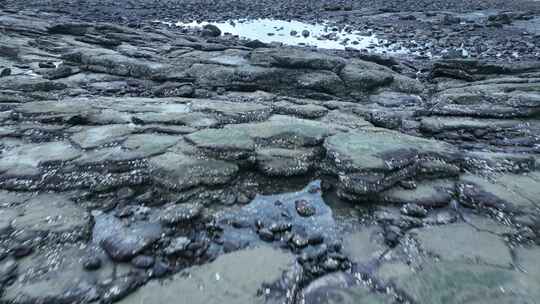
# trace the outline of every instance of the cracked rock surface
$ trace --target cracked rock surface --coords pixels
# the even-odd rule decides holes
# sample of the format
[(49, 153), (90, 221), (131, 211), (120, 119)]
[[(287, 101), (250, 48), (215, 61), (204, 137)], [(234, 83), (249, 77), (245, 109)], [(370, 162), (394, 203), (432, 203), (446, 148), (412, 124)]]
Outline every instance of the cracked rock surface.
[(85, 22), (52, 13), (37, 14), (0, 10), (0, 67), (11, 69), (0, 76), (0, 303), (18, 304), (81, 303), (481, 303), (537, 303), (540, 292), (540, 168), (540, 67), (538, 60), (452, 59), (415, 60), (395, 57), (392, 62), (347, 52), (269, 45), (254, 45), (229, 37), (207, 37), (152, 23), (138, 29), (113, 23)]

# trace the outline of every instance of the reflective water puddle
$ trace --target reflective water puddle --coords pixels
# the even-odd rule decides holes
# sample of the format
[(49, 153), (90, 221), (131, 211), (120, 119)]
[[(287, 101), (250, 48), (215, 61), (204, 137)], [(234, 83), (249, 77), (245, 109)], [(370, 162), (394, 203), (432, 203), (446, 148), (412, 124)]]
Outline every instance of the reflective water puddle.
[[(377, 38), (376, 36), (368, 32), (362, 32), (345, 28), (345, 30), (330, 26), (324, 23), (312, 24), (296, 21), (289, 21), (269, 19), (258, 19), (254, 20), (233, 20), (225, 22), (192, 22), (188, 23), (180, 22), (173, 24), (180, 27), (202, 27), (208, 24), (212, 24), (218, 27), (221, 31), (223, 35), (232, 35), (251, 40), (257, 40), (267, 43), (271, 43), (275, 42), (290, 45), (311, 46), (326, 49), (341, 49), (350, 48), (360, 50), (365, 50), (379, 53), (398, 54), (406, 54), (410, 52), (399, 44), (392, 44), (385, 40)], [(172, 25), (172, 23), (166, 23)]]

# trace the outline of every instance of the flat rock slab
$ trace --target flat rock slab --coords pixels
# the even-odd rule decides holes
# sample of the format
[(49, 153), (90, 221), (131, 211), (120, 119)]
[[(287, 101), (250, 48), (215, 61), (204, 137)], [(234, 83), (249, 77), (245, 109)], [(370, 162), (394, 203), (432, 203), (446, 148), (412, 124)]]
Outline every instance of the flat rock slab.
[(216, 115), (217, 120), (221, 123), (246, 123), (254, 121), (261, 121), (267, 119), (271, 114), (271, 107), (260, 104), (246, 102), (238, 103), (223, 101), (209, 100), (193, 100), (189, 107), (194, 111), (209, 113)]
[(455, 191), (455, 182), (451, 180), (432, 180), (428, 181), (423, 181), (417, 184), (414, 189), (406, 189), (399, 187), (395, 187), (381, 194), (383, 201), (395, 204), (415, 204), (427, 207), (443, 207), (448, 205), (452, 199)]
[(367, 195), (378, 194), (395, 186), (398, 182), (418, 178), (422, 175), (441, 177), (451, 177), (459, 174), (459, 167), (453, 164), (459, 160), (460, 155), (452, 146), (444, 142), (404, 134), (399, 132), (381, 128), (364, 128), (345, 133), (339, 133), (328, 138), (324, 144), (327, 152), (326, 160), (327, 170), (339, 176), (340, 182), (340, 196), (349, 200), (362, 200)]
[(299, 149), (268, 148), (270, 149), (261, 149), (256, 152), (256, 159), (259, 170), (269, 176), (288, 176), (301, 175), (306, 173), (313, 167), (315, 167), (313, 162), (319, 154), (320, 150), (307, 148)]
[[(530, 279), (531, 283), (537, 282), (536, 286), (540, 286), (540, 270), (538, 266), (540, 262), (540, 247), (536, 246), (530, 247), (522, 247), (516, 248), (516, 257), (517, 263), (519, 267), (526, 275)], [(538, 289), (537, 292), (540, 292)]]
[(189, 135), (185, 138), (198, 147), (208, 152), (220, 155), (221, 152), (222, 157), (235, 157), (245, 156), (255, 149), (255, 147), (261, 145), (263, 146), (272, 144), (281, 147), (291, 147), (314, 146), (321, 143), (325, 138), (333, 133), (332, 128), (319, 122), (301, 119), (287, 116), (275, 115), (265, 122), (233, 125), (227, 126), (221, 129), (211, 129), (203, 130)]
[(18, 277), (10, 286), (5, 289), (2, 300), (14, 304), (43, 303), (88, 303), (96, 300), (105, 289), (101, 289), (118, 280), (129, 278), (132, 270), (127, 264), (114, 264), (110, 260), (102, 259), (101, 268), (91, 271), (86, 271), (83, 267), (81, 261), (86, 251), (77, 244), (63, 244), (40, 248), (32, 255), (16, 261)]
[(341, 133), (330, 137), (325, 141), (325, 146), (330, 156), (338, 170), (347, 171), (389, 171), (402, 167), (411, 163), (418, 157), (423, 156), (433, 156), (441, 158), (447, 158), (449, 154), (456, 152), (451, 146), (444, 142), (416, 137), (385, 129), (379, 128), (364, 128), (353, 132)]
[(508, 118), (533, 117), (538, 114), (540, 95), (532, 89), (530, 84), (513, 83), (510, 81), (506, 82), (489, 84), (475, 84), (468, 86), (448, 89), (435, 96), (436, 104), (430, 111), (436, 115), (447, 116), (465, 116), (485, 118)]
[(340, 272), (336, 272), (324, 276), (313, 281), (302, 291), (302, 303), (317, 304), (387, 304), (394, 303), (394, 299), (392, 295), (370, 291), (369, 287), (365, 286), (358, 282), (351, 274)]
[(155, 242), (161, 238), (162, 229), (159, 223), (144, 222), (140, 223), (134, 223), (129, 226), (126, 225), (112, 215), (104, 214), (97, 214), (94, 218), (95, 222), (92, 240), (93, 244), (100, 245), (106, 251), (113, 260), (123, 262), (129, 261), (139, 253), (150, 246)]
[(224, 161), (207, 159), (198, 159), (179, 153), (169, 152), (152, 158), (149, 161), (150, 166), (153, 173), (152, 178), (158, 183), (171, 189), (183, 190), (198, 186), (212, 186), (226, 183), (238, 173), (238, 166)]
[(488, 232), (479, 231), (470, 225), (462, 223), (450, 224), (451, 225), (429, 227), (413, 230), (412, 233), (420, 243), (420, 245), (427, 253), (435, 255), (445, 261), (462, 261), (477, 262), (504, 267), (510, 267), (512, 261), (512, 257), (508, 248), (500, 237)]
[(481, 176), (473, 175), (468, 175), (462, 176), (459, 187), (460, 202), (467, 206), (476, 207), (493, 207), (503, 211), (510, 211), (518, 213), (530, 213), (540, 206), (537, 199), (540, 194), (538, 186), (540, 182), (540, 175), (534, 171), (528, 174), (504, 174), (496, 175), (488, 179)]
[(59, 303), (80, 302), (89, 301), (97, 295), (97, 291), (94, 284), (100, 274), (96, 273), (87, 273), (83, 270), (79, 260), (83, 251), (73, 246), (62, 247), (46, 252), (39, 252), (18, 262), (18, 269), (19, 276), (15, 282), (5, 290), (2, 299), (10, 303), (18, 304), (35, 303)]
[(418, 272), (403, 276), (396, 280), (396, 286), (407, 294), (417, 303), (448, 304), (469, 303), (484, 304), (536, 303), (539, 292), (538, 283), (532, 281), (519, 272), (496, 267), (455, 262), (442, 262), (438, 263), (428, 263)]
[(272, 283), (280, 278), (283, 273), (294, 261), (292, 255), (279, 250), (266, 247), (258, 247), (228, 254), (218, 257), (215, 261), (205, 265), (192, 267), (164, 282), (152, 281), (137, 291), (117, 303), (124, 304), (132, 303), (149, 304), (189, 303), (198, 304), (214, 304), (229, 303), (248, 304), (265, 303), (264, 297), (257, 295), (263, 283)]
[(76, 239), (89, 234), (91, 221), (89, 213), (83, 208), (76, 205), (76, 203), (61, 195), (49, 194), (41, 194), (16, 207), (17, 217), (12, 219), (11, 226), (15, 231), (21, 231), (40, 234), (53, 234), (58, 235), (65, 239)]
[(95, 148), (106, 144), (110, 144), (118, 142), (124, 140), (126, 136), (135, 131), (135, 126), (131, 125), (109, 125), (105, 126), (102, 126), (86, 128), (81, 131), (74, 134), (71, 138), (71, 140), (82, 148), (85, 149)]
[(81, 152), (74, 148), (70, 143), (63, 141), (59, 142), (52, 142), (36, 144), (25, 144), (13, 147), (0, 155), (0, 174), (11, 176), (23, 176), (40, 174), (39, 166), (46, 163), (67, 161), (72, 160), (80, 156)]

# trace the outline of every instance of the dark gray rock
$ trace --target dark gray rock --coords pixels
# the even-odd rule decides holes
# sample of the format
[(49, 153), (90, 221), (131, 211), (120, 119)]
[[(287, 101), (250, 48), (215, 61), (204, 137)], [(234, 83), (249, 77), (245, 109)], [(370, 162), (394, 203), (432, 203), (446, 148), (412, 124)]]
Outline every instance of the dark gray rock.
[(178, 255), (183, 253), (187, 250), (189, 245), (191, 242), (190, 238), (184, 237), (175, 237), (171, 242), (165, 250), (165, 253), (170, 256), (173, 255)]
[(0, 68), (0, 77), (4, 77), (12, 75), (11, 74), (11, 69), (9, 68)]
[(316, 208), (309, 203), (311, 202), (304, 200), (298, 200), (296, 201), (295, 202), (295, 206), (296, 210), (300, 216), (307, 217), (308, 217), (312, 216), (316, 214)]
[(101, 258), (99, 256), (95, 255), (88, 255), (82, 258), (82, 264), (84, 268), (84, 269), (92, 271), (92, 270), (96, 270), (100, 268), (102, 264)]
[(418, 205), (414, 204), (405, 204), (400, 210), (402, 214), (410, 216), (422, 218), (427, 216), (428, 213), (426, 209)]
[(216, 37), (220, 36), (222, 32), (221, 31), (216, 25), (211, 24), (207, 24), (203, 26), (203, 28), (202, 35), (205, 37)]
[(134, 267), (142, 269), (146, 269), (150, 268), (154, 265), (155, 261), (155, 258), (151, 256), (140, 255), (136, 257), (131, 261), (131, 262)]
[(125, 262), (129, 261), (161, 238), (161, 228), (159, 224), (153, 223), (137, 223), (126, 228), (121, 221), (110, 215), (102, 214), (94, 217), (95, 221), (93, 236), (93, 242), (100, 245), (114, 261)]
[(161, 211), (160, 220), (164, 225), (175, 225), (188, 224), (192, 222), (201, 216), (202, 210), (202, 206), (198, 204), (178, 204), (166, 207)]

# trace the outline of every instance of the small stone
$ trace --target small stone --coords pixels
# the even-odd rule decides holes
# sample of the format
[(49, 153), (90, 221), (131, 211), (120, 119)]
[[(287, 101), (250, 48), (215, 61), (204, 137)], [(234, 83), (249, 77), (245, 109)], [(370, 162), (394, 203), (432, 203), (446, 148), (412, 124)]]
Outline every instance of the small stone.
[(423, 220), (425, 224), (432, 225), (444, 225), (456, 222), (458, 218), (457, 219), (457, 215), (453, 212), (445, 211), (439, 211), (439, 212), (433, 215), (431, 215), (427, 217)]
[(3, 284), (8, 282), (14, 278), (15, 278), (17, 272), (18, 264), (13, 260), (9, 260), (3, 263), (0, 263), (0, 286), (4, 285)]
[(303, 249), (302, 257), (303, 255), (302, 260), (309, 261), (319, 260), (328, 254), (328, 246), (324, 245), (314, 247), (316, 246), (309, 247), (304, 250)]
[(283, 222), (274, 222), (276, 223), (272, 223), (269, 227), (269, 230), (273, 233), (280, 233), (291, 230), (292, 226), (292, 224), (291, 223)]
[(152, 210), (148, 207), (142, 206), (136, 206), (133, 210), (133, 214), (136, 219), (142, 220), (146, 220), (148, 217), (151, 211)]
[(537, 217), (530, 214), (526, 214), (524, 215), (514, 216), (513, 220), (516, 224), (533, 228), (540, 227), (540, 219)]
[(306, 247), (309, 243), (309, 239), (299, 234), (294, 234), (291, 240), (291, 243), (297, 248), (302, 248)]
[(39, 68), (54, 68), (56, 67), (54, 63), (52, 62), (41, 62), (38, 64)]
[(244, 45), (247, 47), (254, 48), (254, 49), (259, 48), (264, 48), (268, 47), (268, 45), (257, 39), (253, 40), (251, 40), (246, 42)]
[(204, 25), (203, 28), (202, 36), (207, 37), (217, 37), (221, 35), (221, 31), (217, 26), (210, 24), (206, 24), (208, 25)]
[(174, 239), (173, 239), (169, 245), (165, 250), (166, 255), (176, 255), (185, 252), (188, 246), (191, 242), (191, 240), (186, 237), (178, 237)]
[(140, 276), (134, 275), (129, 275), (124, 277), (118, 278), (115, 279), (112, 284), (105, 289), (102, 296), (103, 302), (108, 303), (115, 302), (124, 297), (136, 289), (144, 283), (144, 279)]
[(0, 69), (0, 77), (6, 77), (10, 75), (11, 75), (11, 69), (9, 68), (4, 68)]
[(315, 215), (316, 211), (315, 207), (311, 205), (311, 203), (305, 200), (296, 200), (295, 203), (296, 210), (300, 216), (305, 217), (309, 217)]
[(1, 247), (0, 248), (0, 261), (4, 260), (8, 255), (8, 251), (5, 248)]
[(168, 274), (172, 271), (171, 267), (169, 265), (162, 261), (156, 261), (151, 271), (150, 272), (150, 277), (155, 278), (161, 278)]
[(191, 222), (192, 221), (200, 216), (202, 212), (202, 207), (198, 204), (179, 204), (168, 207), (163, 211), (161, 217), (160, 215), (160, 220), (163, 224), (168, 225), (174, 225)]
[(402, 188), (409, 190), (412, 190), (417, 188), (417, 185), (415, 181), (411, 180), (406, 180), (408, 181), (400, 181), (399, 184)]
[(101, 246), (113, 260), (120, 262), (127, 262), (129, 261), (141, 252), (150, 246), (161, 238), (162, 231), (160, 227), (153, 224), (146, 225), (142, 225), (138, 227), (133, 227), (129, 229), (124, 229), (117, 233), (106, 236), (100, 242)]
[(243, 242), (239, 240), (228, 240), (223, 243), (223, 249), (224, 253), (229, 253), (240, 249), (244, 247), (244, 245), (248, 246), (247, 245), (247, 243), (243, 245)]
[(245, 205), (246, 204), (247, 204), (251, 201), (249, 197), (244, 193), (240, 193), (237, 197), (237, 203)]
[(272, 232), (268, 229), (267, 228), (263, 228), (258, 230), (258, 234), (261, 239), (261, 240), (265, 241), (270, 242), (274, 241), (274, 236)]
[(314, 235), (310, 235), (308, 239), (308, 243), (311, 245), (317, 245), (323, 243), (324, 239), (324, 236), (321, 234), (312, 234)]
[(427, 212), (428, 213), (426, 209), (416, 204), (405, 204), (400, 210), (401, 213), (409, 216), (422, 218), (427, 216)]
[(31, 245), (25, 244), (19, 244), (21, 245), (16, 245), (16, 246), (12, 248), (11, 252), (14, 258), (22, 258), (32, 254), (33, 250), (33, 248)]
[(230, 193), (229, 193), (222, 198), (221, 203), (226, 206), (230, 206), (234, 205), (237, 200), (236, 196), (234, 194)]
[(535, 240), (537, 236), (533, 230), (528, 227), (522, 227), (515, 233), (515, 237), (519, 240)]
[(150, 256), (142, 255), (138, 255), (140, 256), (135, 257), (131, 262), (134, 267), (141, 269), (146, 269), (151, 268), (154, 264), (155, 260), (154, 257)]
[(403, 230), (407, 230), (413, 228), (422, 227), (423, 223), (422, 219), (405, 215), (401, 215), (398, 221), (397, 222), (393, 222), (392, 225), (394, 225), (398, 227)]
[(123, 200), (131, 198), (135, 195), (135, 191), (132, 188), (128, 187), (123, 187), (116, 192), (116, 197), (119, 199)]
[(310, 185), (308, 188), (308, 193), (313, 194), (315, 194), (319, 192), (320, 190), (321, 192), (321, 187), (318, 185)]
[(90, 271), (99, 269), (101, 267), (102, 263), (101, 259), (98, 257), (94, 255), (89, 255), (84, 257), (83, 256), (82, 262), (83, 268)]
[(293, 29), (290, 33), (291, 36), (295, 36), (298, 35), (298, 32), (294, 30)]
[(323, 262), (322, 267), (327, 271), (336, 271), (338, 268), (339, 270), (340, 262), (332, 258), (328, 258)]
[(71, 66), (62, 65), (58, 67), (53, 69), (49, 69), (47, 70), (42, 72), (42, 76), (47, 79), (52, 80), (63, 78), (77, 73), (78, 69), (70, 67)]
[(310, 36), (310, 32), (307, 30), (303, 30), (302, 32), (302, 36), (306, 38)]
[(118, 209), (115, 213), (115, 216), (119, 218), (124, 218), (132, 216), (134, 212), (134, 210), (132, 206), (127, 206), (123, 208), (119, 210)]
[(251, 227), (251, 226), (250, 222), (245, 219), (233, 219), (231, 222), (231, 224), (233, 227), (238, 229), (247, 228)]
[(152, 191), (148, 191), (140, 195), (138, 195), (135, 199), (135, 201), (141, 203), (147, 203), (152, 202), (154, 195)]
[(399, 240), (401, 236), (401, 231), (399, 227), (388, 225), (384, 227), (384, 234), (385, 242), (388, 246), (393, 247), (395, 247), (399, 242)]

